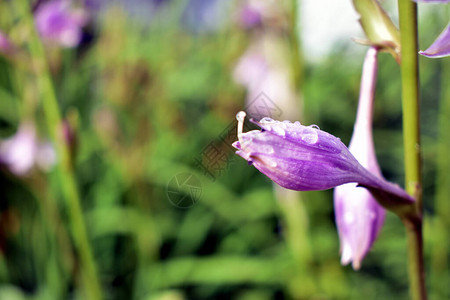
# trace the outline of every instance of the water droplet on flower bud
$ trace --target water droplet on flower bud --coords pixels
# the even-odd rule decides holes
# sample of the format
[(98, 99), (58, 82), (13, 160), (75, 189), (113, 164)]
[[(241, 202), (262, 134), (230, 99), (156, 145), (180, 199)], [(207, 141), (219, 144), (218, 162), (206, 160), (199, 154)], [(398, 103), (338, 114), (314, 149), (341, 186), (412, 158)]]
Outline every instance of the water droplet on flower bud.
[(306, 126), (301, 134), (301, 140), (308, 144), (315, 144), (318, 140), (318, 134), (316, 130)]
[(279, 124), (271, 127), (272, 129), (276, 134), (284, 137), (286, 133), (284, 129), (282, 128), (281, 124)]
[(262, 124), (267, 124), (276, 122), (276, 121), (268, 117), (265, 117), (263, 118), (258, 122)]

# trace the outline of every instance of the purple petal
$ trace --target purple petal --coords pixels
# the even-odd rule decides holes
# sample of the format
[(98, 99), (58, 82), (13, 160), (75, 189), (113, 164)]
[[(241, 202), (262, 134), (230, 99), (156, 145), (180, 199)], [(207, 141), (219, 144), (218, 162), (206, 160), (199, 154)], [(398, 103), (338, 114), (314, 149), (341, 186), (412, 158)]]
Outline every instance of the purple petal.
[(341, 263), (345, 265), (351, 262), (354, 269), (356, 270), (360, 268), (362, 260), (372, 246), (383, 224), (385, 216), (385, 209), (379, 205), (367, 189), (359, 187), (354, 183), (348, 183), (335, 188), (334, 197), (336, 221), (338, 230), (341, 247)]
[[(341, 247), (341, 261), (344, 265), (352, 262), (352, 265), (355, 270), (360, 268), (363, 258), (372, 246), (383, 224), (385, 216), (385, 209), (381, 206), (367, 189), (359, 187), (354, 183), (349, 183), (335, 188), (334, 197), (335, 212)], [(357, 114), (353, 135), (350, 143), (349, 150), (361, 164), (373, 174), (381, 178), (381, 172), (377, 162), (373, 143), (372, 126), (373, 105), (377, 71), (377, 50), (374, 48), (370, 48), (365, 59), (361, 81), (361, 85), (359, 102)]]
[(450, 23), (449, 23), (442, 33), (441, 33), (433, 43), (428, 49), (424, 51), (420, 51), (419, 54), (420, 54), (427, 57), (434, 58), (445, 57), (450, 55)]

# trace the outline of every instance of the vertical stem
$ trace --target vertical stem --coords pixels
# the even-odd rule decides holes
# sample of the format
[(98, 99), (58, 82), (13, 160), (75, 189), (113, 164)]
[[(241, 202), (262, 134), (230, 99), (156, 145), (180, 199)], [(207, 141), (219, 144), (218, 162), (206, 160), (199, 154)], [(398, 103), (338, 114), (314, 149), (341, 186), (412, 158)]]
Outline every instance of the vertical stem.
[(426, 298), (425, 276), (423, 262), (422, 211), (421, 155), (420, 146), (419, 85), (418, 63), (417, 52), (418, 52), (417, 41), (417, 4), (410, 0), (398, 0), (399, 19), (401, 39), (401, 70), (402, 92), (403, 120), (404, 142), (405, 170), (405, 184), (407, 192), (416, 198), (415, 209), (418, 217), (413, 220), (403, 220), (406, 226), (408, 243), (410, 292), (413, 300), (422, 300)]
[(417, 197), (417, 207), (421, 209), (421, 195), (417, 195), (421, 190), (421, 173), (420, 150), (420, 135), (419, 112), (419, 85), (418, 62), (417, 54), (418, 50), (417, 43), (417, 5), (413, 2), (409, 0), (399, 0), (399, 13), (401, 37), (401, 61), (402, 93), (403, 115), (404, 144), (405, 166), (405, 183), (407, 191), (412, 195)]
[(290, 15), (289, 17), (290, 21), (290, 35), (289, 33), (291, 51), (292, 55), (292, 75), (293, 79), (294, 87), (296, 91), (301, 91), (303, 87), (304, 75), (304, 62), (300, 39), (298, 30), (299, 26), (299, 5), (298, 0), (291, 0)]
[(71, 231), (76, 250), (80, 257), (81, 267), (81, 272), (80, 277), (85, 289), (86, 299), (101, 299), (101, 290), (91, 249), (88, 239), (78, 192), (76, 181), (71, 164), (69, 151), (62, 132), (62, 125), (60, 113), (56, 97), (43, 46), (34, 27), (33, 15), (31, 14), (29, 4), (27, 0), (23, 0), (19, 2), (21, 12), (30, 30), (29, 46), (33, 61), (33, 66), (36, 72), (36, 78), (39, 89), (48, 130), (51, 138), (55, 146), (58, 158), (58, 173), (63, 194), (68, 206), (68, 213), (70, 221)]
[(410, 292), (412, 300), (426, 300), (427, 298), (425, 282), (425, 274), (423, 262), (423, 249), (422, 226), (422, 222), (421, 218), (419, 219), (415, 219), (403, 220), (406, 229), (407, 235), (408, 257), (408, 269), (410, 284)]

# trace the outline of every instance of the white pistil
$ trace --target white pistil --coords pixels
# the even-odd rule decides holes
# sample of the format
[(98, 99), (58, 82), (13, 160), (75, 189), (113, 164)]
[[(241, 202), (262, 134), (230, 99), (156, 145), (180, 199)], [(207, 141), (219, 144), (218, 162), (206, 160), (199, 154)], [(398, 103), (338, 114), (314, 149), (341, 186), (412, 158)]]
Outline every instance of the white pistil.
[(241, 111), (237, 113), (236, 118), (238, 122), (237, 133), (238, 139), (241, 146), (242, 147), (243, 145), (242, 134), (244, 122), (245, 116), (246, 118), (246, 113), (243, 111)]

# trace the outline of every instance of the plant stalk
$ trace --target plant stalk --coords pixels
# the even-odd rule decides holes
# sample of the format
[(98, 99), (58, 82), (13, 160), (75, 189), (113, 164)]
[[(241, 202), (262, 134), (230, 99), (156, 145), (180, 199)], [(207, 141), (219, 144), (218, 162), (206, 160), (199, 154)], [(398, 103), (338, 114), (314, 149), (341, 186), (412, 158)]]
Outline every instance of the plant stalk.
[(80, 259), (80, 272), (79, 277), (85, 290), (85, 295), (87, 299), (101, 299), (101, 289), (91, 248), (88, 240), (86, 227), (82, 211), (77, 185), (72, 166), (68, 147), (63, 134), (63, 130), (60, 112), (51, 77), (47, 62), (44, 48), (34, 26), (34, 21), (30, 6), (27, 0), (18, 1), (20, 11), (29, 29), (29, 48), (32, 56), (33, 70), (36, 74), (36, 80), (39, 90), (48, 130), (50, 137), (54, 143), (56, 149), (58, 160), (58, 178), (60, 181), (63, 195), (66, 201), (70, 225), (74, 246)]
[(426, 300), (426, 296), (425, 275), (423, 261), (422, 212), (422, 189), (421, 166), (420, 125), (419, 84), (418, 59), (417, 55), (418, 51), (417, 28), (417, 4), (410, 0), (398, 0), (399, 17), (401, 41), (401, 72), (402, 94), (403, 120), (403, 128), (405, 171), (405, 183), (406, 191), (416, 199), (415, 206), (415, 217), (407, 220), (403, 220), (407, 231), (408, 249), (408, 267), (410, 286), (410, 292), (412, 300)]

